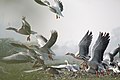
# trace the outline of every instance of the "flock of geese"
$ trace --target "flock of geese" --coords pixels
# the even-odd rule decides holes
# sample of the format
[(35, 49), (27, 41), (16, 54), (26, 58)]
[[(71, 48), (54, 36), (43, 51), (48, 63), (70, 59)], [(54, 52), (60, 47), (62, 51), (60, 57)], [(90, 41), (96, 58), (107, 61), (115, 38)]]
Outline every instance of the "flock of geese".
[[(56, 42), (58, 37), (58, 33), (56, 30), (52, 30), (51, 33), (51, 35), (49, 39), (47, 39), (42, 35), (40, 35), (36, 32), (31, 30), (31, 28), (30, 24), (26, 21), (26, 17), (22, 17), (22, 24), (21, 28), (18, 29), (11, 27), (6, 28), (6, 30), (11, 30), (15, 31), (15, 32), (23, 35), (27, 35), (27, 41), (28, 41), (32, 40), (30, 38), (31, 34), (36, 36), (37, 41), (38, 45), (27, 45), (21, 42), (22, 43), (10, 43), (12, 46), (22, 48), (26, 50), (27, 51), (22, 51), (12, 55), (8, 56), (2, 58), (2, 61), (6, 63), (24, 63), (31, 62), (33, 63), (32, 68), (34, 68), (33, 70), (23, 71), (27, 73), (28, 73), (41, 70), (47, 71), (52, 74), (55, 75), (60, 75), (60, 74), (64, 68), (65, 69), (68, 71), (73, 72), (73, 74), (76, 74), (76, 72), (85, 71), (83, 72), (89, 73), (96, 74), (96, 76), (100, 76), (98, 75), (99, 73), (103, 75), (105, 73), (109, 74), (111, 70), (114, 73), (120, 73), (120, 63), (117, 59), (117, 61), (114, 60), (114, 58), (120, 50), (120, 46), (119, 46), (115, 49), (113, 53), (108, 53), (109, 59), (105, 59), (104, 56), (105, 51), (110, 41), (110, 37), (109, 33), (99, 32), (99, 35), (93, 47), (92, 48), (91, 53), (88, 51), (90, 51), (89, 48), (91, 44), (93, 36), (91, 31), (88, 30), (84, 36), (80, 41), (78, 45), (79, 49), (80, 50), (76, 53), (71, 53), (71, 52), (64, 54), (66, 55), (70, 55), (74, 58), (79, 60), (83, 60), (84, 62), (81, 64), (85, 67), (81, 68), (81, 66), (77, 64), (70, 64), (68, 60), (64, 60), (66, 64), (56, 65), (49, 66), (45, 64), (45, 60), (54, 60), (53, 56), (55, 56), (55, 54), (53, 50), (51, 48), (55, 43)], [(51, 3), (45, 0), (33, 0), (37, 3), (43, 6), (45, 6), (49, 8), (50, 10), (56, 14), (56, 18), (60, 18), (60, 16), (64, 17), (63, 16), (61, 12), (63, 11), (63, 6), (61, 1), (59, 0), (54, 0), (55, 4), (53, 5), (49, 4)], [(92, 55), (87, 55), (90, 54), (91, 54)]]

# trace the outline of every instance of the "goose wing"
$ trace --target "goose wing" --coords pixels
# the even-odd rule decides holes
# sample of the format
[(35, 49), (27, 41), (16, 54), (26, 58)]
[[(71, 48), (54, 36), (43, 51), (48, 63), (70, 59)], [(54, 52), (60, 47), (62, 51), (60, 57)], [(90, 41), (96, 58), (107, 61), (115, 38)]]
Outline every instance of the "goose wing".
[(100, 32), (97, 40), (94, 46), (93, 47), (92, 51), (94, 55), (91, 60), (92, 61), (98, 61), (96, 62), (101, 63), (102, 59), (103, 61), (103, 56), (104, 52), (106, 49), (108, 45), (110, 39), (108, 38), (110, 37), (109, 34), (110, 33), (104, 33), (104, 34)]
[(42, 47), (46, 44), (48, 40), (43, 36), (41, 35), (37, 35), (37, 37), (36, 35), (37, 41), (40, 47)]
[(61, 12), (63, 11), (63, 5), (61, 1), (59, 0), (54, 0), (59, 7)]
[(37, 57), (42, 55), (41, 54), (28, 46), (22, 43), (9, 43), (12, 45), (16, 47), (18, 47), (23, 48), (28, 50), (29, 56), (33, 57), (34, 58), (39, 58)]
[(80, 56), (85, 57), (88, 55), (89, 51), (89, 47), (91, 43), (92, 39), (92, 32), (87, 31), (87, 32), (80, 42), (79, 43), (79, 52)]
[(23, 72), (28, 73), (39, 71), (44, 69), (41, 67), (40, 68), (29, 70)]
[(29, 23), (25, 20), (25, 17), (23, 17), (22, 20), (22, 29), (23, 29), (29, 33), (30, 35), (31, 31), (31, 27)]
[[(41, 0), (34, 0), (35, 2), (39, 4), (45, 6), (49, 6), (47, 5), (48, 4), (50, 3), (47, 1), (43, 2), (45, 1)], [(44, 2), (47, 2), (47, 4), (46, 3)]]
[(118, 47), (114, 50), (112, 55), (114, 56), (118, 55), (117, 54), (120, 50), (120, 46)]
[(58, 35), (59, 34), (55, 31), (51, 31), (51, 36), (47, 43), (42, 47), (50, 48), (54, 45), (57, 39)]

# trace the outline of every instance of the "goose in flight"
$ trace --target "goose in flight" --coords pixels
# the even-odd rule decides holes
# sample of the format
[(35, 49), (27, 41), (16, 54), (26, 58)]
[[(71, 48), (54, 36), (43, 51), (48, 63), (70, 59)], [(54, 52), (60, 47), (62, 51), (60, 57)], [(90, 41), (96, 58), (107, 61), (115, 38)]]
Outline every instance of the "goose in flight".
[[(57, 39), (58, 35), (56, 31), (51, 31), (51, 36), (49, 40), (47, 41), (45, 45), (41, 47), (37, 47), (36, 45), (36, 47), (38, 51), (38, 53), (36, 54), (42, 55), (42, 56), (45, 60), (46, 57), (50, 59), (51, 60), (53, 60), (52, 55), (54, 54), (52, 53), (50, 48), (54, 45)], [(24, 44), (16, 43), (11, 43), (13, 46), (20, 47), (30, 50), (32, 51), (30, 52), (34, 51), (35, 53), (34, 49), (32, 49)]]
[(118, 47), (112, 52), (114, 53), (108, 53), (110, 58), (110, 62), (111, 64), (114, 60), (114, 58), (117, 54), (118, 53), (120, 52), (120, 45), (118, 43)]
[[(34, 0), (35, 2), (43, 6), (47, 6), (47, 3), (46, 5), (47, 1), (43, 0)], [(48, 2), (48, 4), (49, 4), (49, 3)]]
[(9, 43), (12, 45), (16, 47), (19, 47), (27, 49), (27, 51), (25, 52), (19, 52), (15, 54), (13, 54), (9, 56), (3, 57), (2, 61), (8, 63), (23, 63), (30, 62), (34, 62), (33, 67), (33, 68), (38, 66), (39, 65), (44, 65), (44, 61), (42, 56), (43, 55), (39, 54), (39, 52), (26, 45), (21, 43), (22, 44), (18, 43)]
[(64, 17), (62, 13), (61, 13), (63, 10), (63, 5), (61, 1), (59, 0), (54, 0), (54, 5), (51, 5), (49, 1), (45, 0), (34, 0), (35, 2), (41, 5), (46, 6), (50, 9), (50, 11), (56, 14), (56, 19), (60, 18), (60, 16)]
[(11, 27), (6, 28), (6, 30), (12, 30), (20, 34), (24, 35), (28, 35), (27, 40), (28, 41), (30, 41), (30, 37), (32, 33), (33, 35), (38, 33), (33, 31), (32, 32), (30, 24), (24, 19), (26, 19), (23, 15), (22, 20), (22, 27), (18, 29)]
[(69, 53), (66, 53), (66, 55), (70, 55), (77, 59), (84, 60), (88, 60), (89, 47), (91, 43), (92, 39), (92, 35), (93, 37), (92, 32), (87, 31), (87, 32), (80, 42), (79, 43), (78, 47), (79, 45), (79, 51), (76, 53), (75, 54), (71, 53), (67, 52)]
[(88, 63), (88, 68), (86, 70), (87, 72), (96, 73), (97, 77), (98, 75), (98, 70), (102, 69), (100, 70), (104, 71), (104, 66), (102, 64), (104, 52), (106, 49), (110, 40), (109, 38), (109, 36), (110, 38), (109, 33), (104, 33), (100, 32), (98, 37), (94, 45), (92, 50), (92, 54), (90, 54), (94, 56), (90, 56), (92, 57), (88, 60), (87, 65)]
[[(36, 37), (38, 45), (39, 45), (39, 48), (44, 46), (48, 41), (43, 35), (37, 35)], [(56, 55), (55, 54), (51, 49), (51, 47), (49, 50), (52, 55)]]

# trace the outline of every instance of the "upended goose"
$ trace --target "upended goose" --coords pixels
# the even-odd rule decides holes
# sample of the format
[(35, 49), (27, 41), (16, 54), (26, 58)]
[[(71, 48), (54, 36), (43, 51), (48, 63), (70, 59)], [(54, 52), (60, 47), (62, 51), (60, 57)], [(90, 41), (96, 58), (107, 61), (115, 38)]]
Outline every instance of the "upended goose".
[(64, 17), (62, 13), (61, 13), (63, 10), (63, 5), (61, 1), (59, 0), (54, 0), (54, 5), (51, 5), (49, 1), (45, 0), (44, 1), (42, 0), (34, 0), (35, 2), (41, 5), (46, 6), (51, 10), (49, 11), (51, 11), (56, 14), (56, 19), (60, 18), (60, 16)]
[(71, 52), (66, 53), (66, 55), (70, 55), (77, 59), (84, 60), (88, 60), (89, 59), (88, 55), (89, 51), (89, 47), (91, 43), (92, 39), (92, 35), (93, 37), (92, 32), (87, 31), (87, 32), (80, 42), (79, 43), (78, 47), (79, 45), (79, 51), (78, 52), (74, 54), (75, 53), (69, 53)]
[(5, 29), (8, 30), (12, 30), (20, 34), (24, 35), (28, 35), (27, 40), (28, 41), (30, 41), (30, 35), (33, 34), (33, 35), (38, 33), (33, 31), (32, 32), (30, 24), (25, 20), (27, 18), (23, 17), (22, 18), (22, 27), (18, 29), (11, 27)]

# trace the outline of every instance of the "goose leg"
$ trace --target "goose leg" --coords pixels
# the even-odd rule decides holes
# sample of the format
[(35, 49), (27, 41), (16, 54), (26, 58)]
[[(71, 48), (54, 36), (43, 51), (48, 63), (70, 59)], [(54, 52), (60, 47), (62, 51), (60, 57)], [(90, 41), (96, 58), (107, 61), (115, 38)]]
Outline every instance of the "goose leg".
[(30, 34), (27, 38), (27, 41), (30, 41)]
[(53, 60), (51, 52), (49, 55), (48, 53), (48, 58), (51, 60)]
[(104, 71), (101, 71), (102, 76), (104, 76)]
[(60, 18), (58, 17), (60, 16), (56, 15), (56, 19)]
[(96, 71), (96, 77), (99, 77), (99, 74), (97, 70)]
[(111, 74), (110, 73), (110, 70), (107, 68), (107, 75)]

